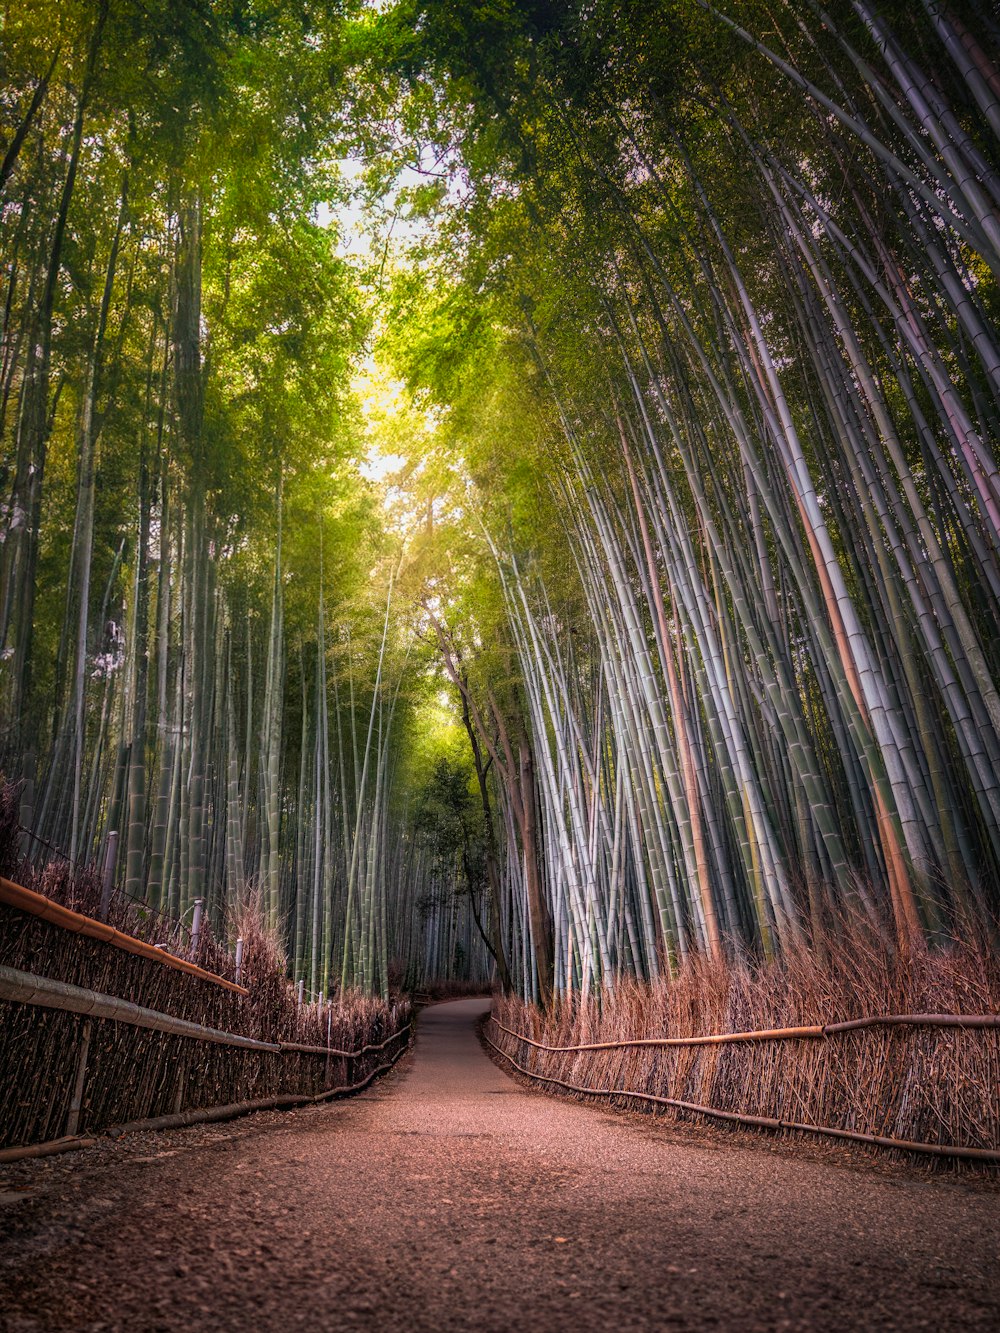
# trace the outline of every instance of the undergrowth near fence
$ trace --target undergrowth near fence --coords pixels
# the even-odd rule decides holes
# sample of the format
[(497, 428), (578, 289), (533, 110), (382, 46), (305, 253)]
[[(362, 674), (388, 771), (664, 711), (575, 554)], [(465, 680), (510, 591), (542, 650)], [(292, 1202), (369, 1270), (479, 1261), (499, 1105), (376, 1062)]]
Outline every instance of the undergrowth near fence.
[[(992, 1149), (1000, 1148), (1000, 1031), (923, 1027), (875, 1028), (823, 1039), (779, 1040), (705, 1047), (651, 1048), (561, 1053), (541, 1051), (490, 1024), (487, 1033), (495, 1044), (528, 1070), (579, 1085), (644, 1092), (749, 1116), (765, 1116), (914, 1141)], [(942, 948), (916, 947), (902, 954), (884, 933), (861, 921), (852, 921), (819, 947), (793, 946), (778, 960), (763, 963), (740, 955), (716, 962), (697, 956), (674, 979), (649, 986), (623, 980), (616, 989), (586, 1000), (565, 1000), (547, 1014), (514, 998), (498, 998), (492, 1012), (501, 1023), (550, 1046), (796, 1027), (892, 1013), (1000, 1013), (1000, 961), (987, 939), (974, 936)], [(691, 1113), (670, 1110), (669, 1114), (691, 1119)]]

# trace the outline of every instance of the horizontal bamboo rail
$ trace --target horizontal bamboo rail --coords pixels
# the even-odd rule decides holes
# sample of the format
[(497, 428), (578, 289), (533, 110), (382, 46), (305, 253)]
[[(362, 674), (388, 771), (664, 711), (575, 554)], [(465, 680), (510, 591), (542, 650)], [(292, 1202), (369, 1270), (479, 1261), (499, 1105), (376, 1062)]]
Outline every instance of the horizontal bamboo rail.
[(206, 970), (191, 962), (115, 929), (107, 924), (59, 905), (42, 895), (0, 877), (0, 903), (40, 918), (75, 933), (102, 941), (122, 950), (189, 974), (203, 980), (243, 995), (249, 994), (246, 988)]
[(282, 1051), (297, 1052), (327, 1056), (335, 1056), (351, 1058), (364, 1054), (370, 1051), (381, 1050), (408, 1031), (408, 1026), (401, 1029), (380, 1043), (368, 1044), (354, 1052), (337, 1048), (313, 1045), (308, 1045), (281, 1041), (280, 1046)]
[(46, 1142), (22, 1146), (0, 1149), (0, 1163), (7, 1163), (25, 1159), (55, 1155), (92, 1146), (98, 1141), (94, 1137), (73, 1135)]
[(661, 1048), (703, 1046), (774, 1040), (822, 1039), (835, 1035), (877, 1027), (912, 1026), (945, 1027), (965, 1029), (1000, 1028), (1000, 1015), (910, 1014), (874, 1016), (834, 1023), (685, 1037), (643, 1038), (562, 1046), (552, 1045), (540, 1042), (504, 1025), (491, 1015), (491, 1020), (498, 1028), (526, 1044), (549, 1053), (568, 1053), (636, 1048)]
[(1000, 1163), (1000, 1150), (934, 1144), (900, 1139), (776, 1118), (724, 1111), (710, 1106), (631, 1090), (598, 1088), (577, 1084), (530, 1070), (516, 1061), (483, 1032), (483, 1038), (490, 1047), (520, 1073), (531, 1080), (558, 1086), (578, 1094), (612, 1099), (617, 1098), (640, 1101), (700, 1114), (712, 1118), (753, 1127), (800, 1132), (858, 1142), (871, 1145), (938, 1156)]
[(353, 1051), (283, 1042), (272, 1043), (208, 1027), (143, 1007), (129, 1001), (52, 979), (39, 977), (0, 965), (0, 999), (106, 1019), (202, 1041), (270, 1053), (303, 1053), (334, 1057), (355, 1058), (372, 1050), (380, 1050), (411, 1030), (409, 1023), (381, 1043), (368, 1045)]
[(52, 979), (39, 977), (0, 965), (0, 999), (122, 1022), (135, 1026), (203, 1041), (265, 1052), (280, 1053), (279, 1045), (212, 1028), (146, 1008), (129, 1001)]

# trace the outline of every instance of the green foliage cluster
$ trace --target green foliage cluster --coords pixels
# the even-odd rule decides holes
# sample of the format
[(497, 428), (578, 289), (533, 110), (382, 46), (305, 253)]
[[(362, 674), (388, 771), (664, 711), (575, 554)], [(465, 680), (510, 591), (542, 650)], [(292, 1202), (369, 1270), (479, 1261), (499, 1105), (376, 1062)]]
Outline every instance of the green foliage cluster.
[[(1000, 829), (993, 776), (998, 749), (997, 560), (1000, 553), (998, 147), (996, 23), (981, 5), (834, 4), (827, 10), (691, 2), (439, 3), (404, 0), (364, 19), (351, 56), (368, 75), (362, 117), (375, 186), (433, 162), (434, 189), (417, 184), (408, 195), (421, 225), (389, 287), (382, 351), (416, 398), (438, 411), (434, 467), (407, 469), (407, 483), (437, 520), (414, 539), (411, 577), (438, 622), (487, 734), (528, 728), (537, 761), (548, 750), (542, 795), (547, 883), (566, 985), (591, 985), (623, 966), (652, 973), (692, 948), (715, 947), (722, 931), (766, 952), (823, 924), (849, 900), (891, 915), (901, 937), (946, 935), (966, 913), (994, 913), (1000, 898)], [(618, 905), (624, 855), (627, 908), (636, 918), (627, 930)]]
[[(24, 824), (86, 857), (119, 828), (126, 886), (180, 912), (205, 895), (215, 911), (255, 879), (313, 993), (353, 981), (385, 990), (393, 952), (426, 968), (496, 968), (530, 995), (658, 972), (731, 937), (765, 954), (828, 928), (846, 902), (891, 917), (900, 939), (937, 937), (1000, 903), (1000, 471), (1000, 241), (996, 23), (973, 1), (806, 6), (683, 0), (397, 0), (393, 4), (158, 0), (15, 0), (5, 16), (0, 99), (3, 319), (0, 338), (0, 764), (24, 776)], [(432, 885), (436, 909), (418, 925), (409, 909)], [(361, 209), (369, 231), (359, 249), (347, 232)]]
[[(349, 190), (342, 176), (346, 12), (324, 5), (236, 3), (137, 4), (130, 0), (90, 0), (58, 6), (19, 0), (5, 12), (1, 113), (4, 302), (0, 420), (0, 756), (24, 780), (22, 821), (39, 837), (82, 859), (101, 854), (109, 828), (121, 833), (119, 870), (129, 891), (179, 913), (204, 895), (217, 915), (255, 879), (300, 959), (317, 935), (328, 956), (310, 978), (315, 991), (333, 968), (333, 938), (304, 913), (299, 816), (322, 822), (328, 912), (343, 889), (332, 868), (359, 782), (394, 553), (375, 487), (358, 471), (368, 445), (352, 380), (371, 326), (362, 277), (341, 248), (337, 217)], [(335, 734), (340, 754), (336, 791), (311, 773), (321, 720), (325, 746)], [(397, 682), (405, 651), (395, 634), (385, 653), (390, 683)]]

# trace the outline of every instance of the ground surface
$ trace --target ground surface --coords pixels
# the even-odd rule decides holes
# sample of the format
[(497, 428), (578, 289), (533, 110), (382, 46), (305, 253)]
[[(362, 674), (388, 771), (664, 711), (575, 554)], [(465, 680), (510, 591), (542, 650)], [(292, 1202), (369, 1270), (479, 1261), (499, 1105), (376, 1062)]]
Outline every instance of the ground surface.
[(1000, 1323), (1000, 1195), (994, 1182), (948, 1179), (714, 1132), (688, 1131), (642, 1116), (625, 1117), (525, 1090), (484, 1055), (474, 1028), (486, 1000), (432, 1006), (421, 1014), (416, 1051), (364, 1096), (319, 1109), (134, 1139), (0, 1170), (0, 1328), (16, 1333), (32, 1330), (372, 1330), (809, 1329), (996, 1329)]

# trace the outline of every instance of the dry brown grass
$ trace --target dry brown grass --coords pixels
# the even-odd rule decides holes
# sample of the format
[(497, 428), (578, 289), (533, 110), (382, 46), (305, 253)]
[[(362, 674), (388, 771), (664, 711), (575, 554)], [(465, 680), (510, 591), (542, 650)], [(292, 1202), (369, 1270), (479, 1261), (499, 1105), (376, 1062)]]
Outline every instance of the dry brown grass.
[[(1000, 1149), (1000, 1030), (965, 1030), (950, 1028), (876, 1028), (815, 1040), (778, 1041), (691, 1048), (636, 1048), (598, 1052), (546, 1053), (490, 1027), (490, 1036), (520, 1064), (534, 1071), (580, 1085), (645, 1092), (746, 1115), (771, 1117), (914, 1141)], [(964, 940), (935, 950), (920, 946), (902, 955), (883, 934), (852, 920), (819, 951), (801, 945), (777, 961), (760, 964), (742, 955), (720, 964), (703, 957), (692, 959), (673, 981), (646, 986), (625, 979), (615, 990), (585, 1003), (564, 1001), (547, 1014), (510, 998), (498, 1000), (494, 1012), (501, 1022), (547, 1044), (562, 1046), (660, 1036), (686, 1036), (798, 1026), (895, 1013), (1000, 1013), (1000, 960), (986, 938), (971, 931)]]

